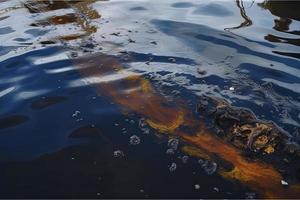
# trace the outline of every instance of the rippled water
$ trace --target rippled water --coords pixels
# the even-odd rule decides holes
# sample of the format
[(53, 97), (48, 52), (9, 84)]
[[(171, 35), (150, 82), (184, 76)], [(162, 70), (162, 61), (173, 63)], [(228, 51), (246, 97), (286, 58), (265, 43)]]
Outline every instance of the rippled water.
[[(197, 117), (188, 120), (177, 118), (177, 113), (192, 113), (186, 115), (195, 115), (199, 96), (207, 95), (225, 99), (233, 105), (250, 109), (259, 119), (276, 123), (293, 144), (298, 145), (300, 126), (300, 46), (299, 37), (300, 3), (293, 1), (195, 1), (151, 0), (69, 1), (37, 1), (1, 0), (0, 5), (0, 149), (0, 197), (33, 197), (120, 198), (235, 198), (263, 197), (269, 195), (250, 181), (241, 182), (226, 178), (219, 170), (211, 172), (215, 165), (226, 166), (216, 157), (227, 158), (213, 146), (202, 149), (213, 152), (213, 156), (199, 162), (199, 154), (184, 150), (189, 143), (187, 138), (183, 140), (176, 124), (183, 123), (186, 127), (179, 128), (191, 133)], [(277, 164), (276, 170), (298, 187), (299, 180), (292, 180), (293, 172), (280, 173), (281, 164)], [(298, 161), (291, 167), (298, 169), (296, 176), (300, 176), (300, 166)], [(269, 178), (275, 184), (280, 184), (276, 179)], [(174, 138), (180, 142), (174, 148)], [(286, 194), (291, 192), (286, 187)]]

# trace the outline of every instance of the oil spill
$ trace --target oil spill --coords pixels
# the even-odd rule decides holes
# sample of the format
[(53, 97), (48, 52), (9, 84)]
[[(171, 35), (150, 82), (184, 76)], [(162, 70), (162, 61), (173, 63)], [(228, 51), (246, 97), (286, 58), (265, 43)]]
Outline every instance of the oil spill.
[(0, 84), (0, 198), (211, 198), (297, 198), (299, 194), (299, 123), (300, 100), (299, 91), (299, 22), (298, 3), (262, 0), (255, 2), (241, 0), (222, 2), (200, 1), (121, 1), (117, 0), (101, 1), (90, 0), (86, 1), (48, 1), (1, 1), (0, 20)]

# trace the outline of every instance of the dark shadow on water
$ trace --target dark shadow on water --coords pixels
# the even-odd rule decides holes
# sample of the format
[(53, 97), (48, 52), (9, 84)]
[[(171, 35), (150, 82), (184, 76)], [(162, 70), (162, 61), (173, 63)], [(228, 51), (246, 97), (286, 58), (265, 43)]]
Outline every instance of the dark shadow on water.
[(32, 109), (36, 110), (40, 110), (46, 108), (50, 106), (67, 100), (67, 97), (59, 96), (51, 96), (49, 97), (44, 97), (35, 101), (32, 102), (31, 107)]
[(18, 125), (22, 124), (29, 120), (29, 117), (22, 115), (15, 115), (7, 117), (3, 118), (0, 118), (0, 129), (3, 129), (17, 126)]

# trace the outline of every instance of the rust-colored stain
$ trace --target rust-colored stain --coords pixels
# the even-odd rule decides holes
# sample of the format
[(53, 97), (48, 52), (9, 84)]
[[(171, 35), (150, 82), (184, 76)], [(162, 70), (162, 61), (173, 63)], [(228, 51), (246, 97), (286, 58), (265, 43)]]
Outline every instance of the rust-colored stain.
[(254, 161), (250, 161), (243, 157), (237, 149), (227, 144), (223, 141), (210, 133), (199, 133), (193, 136), (182, 133), (180, 135), (183, 139), (192, 144), (196, 146), (206, 150), (210, 153), (216, 154), (223, 159), (233, 164), (234, 166), (234, 170), (228, 172), (224, 171), (220, 171), (220, 175), (226, 178), (237, 180), (244, 184), (261, 193), (266, 197), (271, 198), (294, 198), (300, 195), (300, 189), (298, 185), (285, 188), (281, 185), (281, 181), (283, 178), (280, 173), (271, 166), (262, 162)]
[[(100, 55), (83, 59), (79, 59), (75, 61), (80, 67), (78, 69), (88, 83), (95, 85), (99, 94), (108, 96), (123, 109), (125, 113), (132, 112), (139, 114), (146, 118), (148, 125), (160, 133), (169, 134), (178, 136), (193, 147), (185, 147), (183, 151), (197, 157), (211, 158), (213, 154), (234, 165), (234, 167), (232, 171), (219, 170), (219, 174), (225, 178), (237, 180), (263, 195), (264, 197), (275, 198), (294, 198), (300, 196), (299, 186), (291, 185), (285, 189), (281, 184), (282, 176), (274, 167), (261, 161), (251, 161), (242, 156), (237, 148), (232, 146), (208, 131), (200, 121), (199, 119), (195, 119), (183, 103), (178, 104), (169, 102), (167, 98), (157, 93), (148, 80), (134, 73), (129, 72), (112, 56)], [(187, 127), (195, 133), (187, 133), (181, 130), (182, 126)]]
[(31, 13), (40, 13), (55, 10), (67, 8), (73, 9), (74, 13), (67, 14), (58, 16), (51, 16), (46, 19), (38, 21), (30, 25), (35, 26), (60, 25), (74, 23), (79, 25), (83, 33), (76, 33), (69, 35), (64, 35), (56, 37), (61, 40), (67, 41), (74, 40), (90, 35), (93, 33), (97, 32), (97, 27), (91, 25), (91, 20), (101, 18), (101, 15), (95, 10), (91, 6), (92, 3), (96, 2), (96, 0), (79, 0), (73, 1), (64, 0), (60, 1), (54, 1), (50, 4), (49, 1), (28, 1), (23, 4)]

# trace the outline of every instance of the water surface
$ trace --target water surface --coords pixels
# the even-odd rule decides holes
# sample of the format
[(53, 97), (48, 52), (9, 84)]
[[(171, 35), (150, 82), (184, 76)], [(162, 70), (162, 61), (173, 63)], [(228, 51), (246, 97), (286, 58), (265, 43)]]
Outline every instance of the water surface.
[[(298, 149), (300, 125), (300, 91), (299, 46), (300, 4), (295, 1), (198, 1), (194, 0), (178, 1), (121, 0), (99, 1), (29, 1), (0, 1), (0, 164), (0, 197), (29, 198), (220, 198), (298, 197), (300, 165), (298, 156), (278, 153), (268, 153), (248, 155), (241, 151), (216, 133), (213, 120), (204, 118), (196, 109), (200, 98), (204, 95), (224, 99), (234, 106), (250, 109), (261, 120), (274, 122), (291, 145)], [(241, 160), (252, 163), (241, 168), (247, 171), (247, 166), (259, 169), (266, 164), (271, 170), (270, 186), (255, 184), (257, 180), (248, 181), (243, 174), (233, 180), (225, 176), (223, 170), (231, 171), (239, 162), (226, 157), (227, 150)], [(200, 129), (213, 135), (212, 143), (203, 144), (194, 138)], [(289, 187), (282, 186), (281, 179), (290, 183)], [(204, 145), (213, 143), (225, 151), (219, 151), (217, 147)], [(257, 179), (267, 177), (257, 172)], [(178, 145), (172, 146), (174, 139)]]

